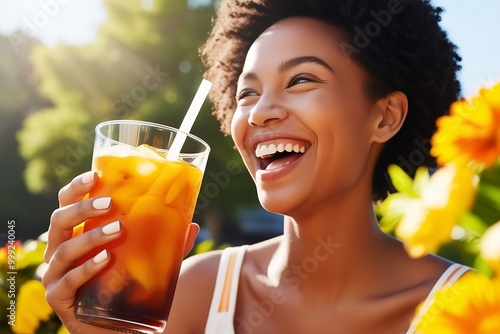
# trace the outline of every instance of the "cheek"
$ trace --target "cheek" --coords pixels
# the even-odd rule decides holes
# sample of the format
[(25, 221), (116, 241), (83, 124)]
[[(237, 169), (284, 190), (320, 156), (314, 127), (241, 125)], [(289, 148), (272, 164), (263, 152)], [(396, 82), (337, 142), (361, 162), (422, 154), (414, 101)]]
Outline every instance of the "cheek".
[(244, 147), (244, 140), (247, 127), (248, 124), (247, 119), (241, 111), (236, 110), (233, 116), (231, 124), (231, 136), (236, 147), (238, 151), (242, 157), (245, 163), (249, 158)]
[(332, 93), (318, 92), (309, 96), (308, 99), (296, 99), (290, 104), (303, 123), (312, 129), (321, 129), (320, 131), (326, 133), (331, 132), (334, 136), (339, 131), (344, 135), (350, 135), (357, 139), (363, 133), (369, 128), (369, 110), (363, 95), (351, 93), (345, 95), (331, 89)]
[(330, 102), (333, 107), (323, 113), (317, 114), (314, 121), (317, 126), (318, 145), (320, 161), (319, 160), (318, 168), (328, 169), (328, 173), (332, 178), (331, 182), (343, 188), (348, 188), (358, 181), (365, 169), (370, 155), (370, 132), (369, 111), (363, 103), (358, 101), (344, 101)]
[(244, 121), (242, 113), (237, 110), (236, 110), (232, 118), (230, 132), (231, 130), (231, 136), (237, 147), (239, 148), (239, 146), (242, 141), (244, 131), (243, 126)]

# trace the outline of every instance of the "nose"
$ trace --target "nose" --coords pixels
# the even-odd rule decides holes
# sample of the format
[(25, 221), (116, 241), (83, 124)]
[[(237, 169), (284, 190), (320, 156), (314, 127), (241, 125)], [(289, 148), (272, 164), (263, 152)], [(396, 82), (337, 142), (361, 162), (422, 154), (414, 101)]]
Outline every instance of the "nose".
[(257, 127), (261, 127), (266, 126), (272, 123), (280, 121), (286, 119), (288, 116), (288, 112), (287, 108), (274, 99), (271, 99), (262, 95), (259, 100), (254, 106), (251, 110), (249, 115), (248, 122), (251, 126)]

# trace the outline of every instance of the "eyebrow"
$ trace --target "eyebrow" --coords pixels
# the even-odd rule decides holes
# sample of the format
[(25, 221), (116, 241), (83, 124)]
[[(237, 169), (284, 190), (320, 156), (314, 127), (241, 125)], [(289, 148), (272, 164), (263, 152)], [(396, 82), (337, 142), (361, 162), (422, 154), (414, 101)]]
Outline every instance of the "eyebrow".
[[(295, 57), (287, 60), (281, 63), (278, 67), (278, 72), (283, 72), (301, 64), (306, 63), (314, 63), (319, 65), (325, 68), (335, 74), (335, 72), (326, 62), (319, 58), (315, 56), (302, 56), (300, 57)], [(250, 80), (258, 78), (254, 72), (246, 72), (241, 75), (240, 79), (246, 80), (246, 79)]]
[(281, 72), (288, 70), (294, 67), (304, 63), (314, 63), (319, 65), (325, 68), (334, 73), (336, 72), (326, 63), (326, 62), (319, 58), (315, 56), (303, 56), (299, 57), (295, 57), (285, 61), (279, 65), (278, 70)]

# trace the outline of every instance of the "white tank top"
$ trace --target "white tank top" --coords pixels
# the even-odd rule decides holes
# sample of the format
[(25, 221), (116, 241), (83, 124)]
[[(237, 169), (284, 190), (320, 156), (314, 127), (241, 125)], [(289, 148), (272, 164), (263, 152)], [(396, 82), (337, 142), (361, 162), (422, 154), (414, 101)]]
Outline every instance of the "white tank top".
[[(215, 287), (208, 318), (205, 330), (205, 334), (235, 334), (234, 325), (234, 317), (240, 272), (245, 253), (248, 246), (242, 246), (238, 247), (230, 247), (225, 249), (221, 256)], [(441, 276), (432, 289), (419, 310), (406, 334), (415, 334), (416, 325), (427, 311), (432, 303), (436, 292), (441, 288), (450, 286), (467, 271), (472, 269), (460, 264), (452, 264)]]

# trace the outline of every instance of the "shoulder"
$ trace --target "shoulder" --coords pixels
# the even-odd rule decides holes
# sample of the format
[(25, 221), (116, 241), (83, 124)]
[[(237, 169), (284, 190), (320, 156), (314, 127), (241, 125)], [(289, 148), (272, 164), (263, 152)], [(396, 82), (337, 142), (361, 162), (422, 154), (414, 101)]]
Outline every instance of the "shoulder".
[(407, 305), (414, 309), (428, 298), (434, 288), (438, 286), (445, 279), (449, 276), (451, 270), (456, 264), (446, 259), (432, 254), (429, 254), (419, 259), (413, 259), (402, 269), (405, 271), (402, 275), (404, 284), (403, 286), (402, 293), (398, 295), (404, 300), (401, 304), (407, 303)]
[(217, 250), (205, 253), (192, 256), (185, 259), (182, 264), (181, 269), (180, 275), (180, 279), (186, 281), (195, 280), (199, 279), (200, 272), (207, 274), (212, 273), (216, 275), (223, 250)]
[(404, 292), (399, 296), (403, 296), (408, 301), (412, 301), (417, 304), (425, 300), (428, 295), (444, 274), (454, 263), (433, 254), (429, 254), (425, 256), (417, 259), (408, 259), (400, 264), (400, 265), (396, 271), (396, 277), (400, 278), (399, 282), (400, 292)]
[(212, 251), (207, 253), (191, 256), (183, 261), (168, 322), (166, 333), (177, 333), (181, 334), (196, 333), (203, 333), (208, 316), (209, 311), (214, 289), (222, 251)]
[[(169, 317), (166, 333), (185, 334), (204, 333), (205, 327), (207, 321), (219, 269), (219, 265), (223, 251), (217, 250), (189, 257), (183, 261), (179, 277), (172, 307)], [(242, 269), (244, 272), (246, 267), (260, 266), (261, 263), (266, 261), (276, 247), (277, 240), (273, 239), (251, 245), (247, 247)]]
[[(434, 255), (429, 255), (416, 259), (409, 258), (404, 252), (400, 254), (387, 263), (382, 266), (384, 272), (381, 276), (382, 280), (378, 279), (374, 289), (374, 294), (370, 295), (368, 299), (364, 301), (366, 306), (369, 303), (373, 303), (371, 317), (378, 328), (382, 329), (381, 332), (406, 332), (410, 325), (410, 321), (416, 316), (416, 311), (421, 304), (428, 298), (431, 292), (453, 263), (447, 260)], [(367, 313), (366, 317), (370, 317)]]
[[(428, 281), (427, 285), (424, 285), (424, 294), (420, 296), (418, 307), (413, 314), (411, 325), (407, 333), (415, 333), (415, 329), (417, 325), (427, 313), (435, 299), (436, 294), (440, 289), (452, 286), (462, 277), (474, 270), (470, 267), (457, 263), (451, 263), (438, 258), (433, 260), (439, 263), (444, 263), (445, 268), (440, 268)], [(441, 303), (439, 307), (442, 307)]]

